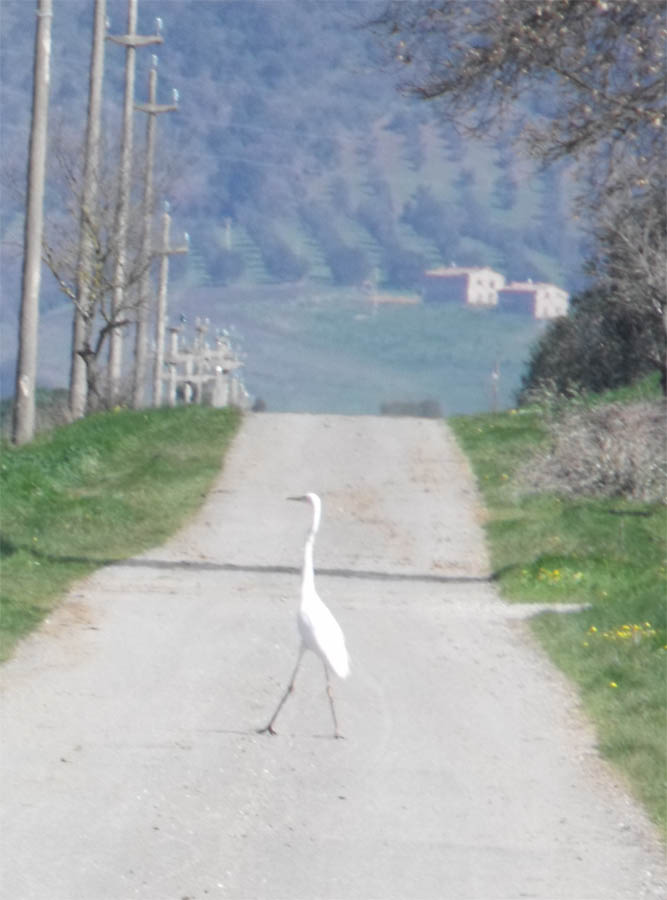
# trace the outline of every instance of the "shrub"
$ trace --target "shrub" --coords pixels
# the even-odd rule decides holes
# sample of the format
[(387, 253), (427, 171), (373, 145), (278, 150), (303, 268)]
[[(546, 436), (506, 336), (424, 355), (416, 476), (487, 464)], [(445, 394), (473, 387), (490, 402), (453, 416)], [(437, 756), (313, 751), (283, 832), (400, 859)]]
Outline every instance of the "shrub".
[(420, 284), (425, 270), (428, 264), (426, 258), (420, 253), (404, 249), (398, 245), (391, 248), (385, 248), (384, 262), (387, 282), (392, 286), (398, 288), (413, 288)]
[(300, 280), (308, 272), (308, 263), (304, 258), (294, 253), (286, 243), (273, 230), (269, 224), (258, 215), (247, 214), (243, 222), (248, 232), (259, 248), (265, 267), (278, 282), (290, 282)]
[(396, 245), (397, 241), (394, 225), (393, 214), (391, 207), (383, 204), (374, 199), (361, 202), (355, 215), (358, 220), (384, 249), (392, 248)]
[(365, 252), (361, 249), (346, 245), (331, 221), (329, 210), (321, 207), (302, 204), (299, 210), (300, 216), (306, 227), (320, 245), (326, 262), (330, 269), (335, 283), (341, 285), (360, 284), (369, 277), (371, 270), (371, 264)]
[(358, 248), (341, 245), (337, 247), (330, 247), (325, 249), (325, 259), (331, 270), (335, 283), (341, 285), (359, 284), (369, 277), (372, 268), (366, 253)]
[(443, 418), (443, 412), (439, 401), (431, 399), (427, 399), (422, 401), (394, 401), (381, 404), (380, 411), (382, 415), (391, 416), (405, 416), (425, 418)]
[(426, 239), (433, 241), (443, 255), (451, 259), (457, 248), (459, 240), (458, 221), (458, 216), (448, 212), (444, 204), (437, 199), (430, 188), (421, 184), (404, 206), (400, 219), (411, 226), (417, 234)]
[[(66, 424), (71, 421), (68, 392), (66, 389), (58, 388), (53, 389), (38, 387), (36, 391), (35, 416), (35, 432), (38, 433), (51, 430), (56, 427)], [(0, 437), (9, 439), (12, 432), (13, 398), (6, 398), (0, 405)]]
[(584, 495), (602, 497), (616, 497), (648, 502), (667, 502), (667, 468), (664, 451), (667, 433), (664, 402), (644, 402), (627, 404), (611, 403), (588, 408), (582, 406), (571, 409), (550, 421), (551, 445), (544, 451), (539, 451), (532, 461), (522, 469), (519, 481), (530, 491), (549, 491), (568, 496)]

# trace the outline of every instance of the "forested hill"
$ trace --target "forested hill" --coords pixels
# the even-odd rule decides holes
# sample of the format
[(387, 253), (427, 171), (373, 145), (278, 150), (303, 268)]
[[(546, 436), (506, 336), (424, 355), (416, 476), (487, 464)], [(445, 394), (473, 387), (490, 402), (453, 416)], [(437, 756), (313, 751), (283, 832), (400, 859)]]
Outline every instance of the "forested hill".
[[(357, 283), (375, 274), (387, 285), (409, 288), (425, 265), (454, 261), (460, 264), (491, 264), (511, 278), (552, 280), (572, 289), (579, 274), (579, 247), (567, 217), (568, 181), (562, 170), (531, 177), (529, 166), (517, 158), (509, 142), (488, 146), (465, 143), (453, 129), (439, 125), (428, 104), (399, 95), (393, 75), (381, 67), (381, 47), (370, 29), (361, 27), (380, 8), (374, 3), (279, 0), (272, 2), (209, 2), (205, 0), (140, 0), (139, 33), (154, 33), (156, 15), (163, 19), (165, 44), (159, 48), (159, 99), (166, 103), (174, 86), (180, 91), (180, 112), (159, 118), (160, 153), (170, 172), (167, 188), (177, 223), (191, 234), (192, 250), (186, 277), (194, 284), (293, 280), (303, 276), (332, 284)], [(51, 112), (53, 128), (82, 131), (85, 107), (93, 0), (70, 0), (55, 5)], [(29, 0), (2, 0), (2, 136), (4, 159), (24, 159), (30, 96), (34, 8)], [(123, 82), (123, 50), (107, 43), (105, 88), (107, 146), (114, 153)], [(109, 0), (110, 33), (123, 33), (126, 20), (126, 0)], [(152, 49), (137, 52), (137, 100), (144, 96)], [(4, 193), (3, 237), (17, 232), (19, 210)], [(136, 143), (143, 140), (144, 120), (137, 115)]]
[[(511, 279), (548, 280), (573, 290), (581, 276), (580, 238), (570, 216), (571, 175), (563, 167), (536, 174), (508, 140), (486, 144), (467, 142), (452, 128), (439, 121), (431, 104), (400, 95), (395, 74), (383, 64), (383, 47), (367, 24), (382, 4), (359, 2), (176, 0), (139, 0), (139, 34), (155, 34), (155, 17), (162, 18), (164, 42), (158, 49), (158, 102), (169, 103), (173, 87), (179, 91), (179, 111), (158, 117), (157, 201), (170, 200), (175, 239), (189, 231), (190, 253), (172, 260), (170, 294), (176, 298), (224, 286), (232, 290), (299, 281), (301, 294), (358, 285), (370, 281), (401, 291), (416, 289), (424, 269), (437, 264), (491, 265)], [(4, 392), (13, 379), (21, 258), (22, 204), (12, 189), (23, 190), (32, 80), (34, 5), (30, 0), (0, 0), (3, 188), (2, 195), (2, 343)], [(60, 149), (80, 146), (85, 125), (93, 0), (59, 0), (54, 6), (47, 218), (72, 229)], [(51, 340), (39, 342), (43, 383), (67, 383), (70, 305), (45, 269), (42, 287), (42, 330)], [(107, 162), (117, 159), (124, 78), (124, 49), (106, 42), (104, 139)], [(136, 98), (144, 101), (153, 48), (137, 50)], [(126, 31), (127, 0), (108, 0), (110, 35)], [(135, 114), (135, 146), (141, 159), (146, 118)], [(250, 363), (255, 352), (251, 335), (245, 343)]]

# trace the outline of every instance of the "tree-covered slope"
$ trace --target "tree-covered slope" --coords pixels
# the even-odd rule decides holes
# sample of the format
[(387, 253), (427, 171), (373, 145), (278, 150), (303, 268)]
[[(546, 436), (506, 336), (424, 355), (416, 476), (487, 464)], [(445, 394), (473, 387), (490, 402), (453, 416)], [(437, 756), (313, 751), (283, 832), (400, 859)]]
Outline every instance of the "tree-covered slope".
[[(378, 4), (306, 2), (160, 2), (141, 0), (139, 31), (152, 34), (156, 15), (163, 18), (165, 43), (158, 49), (161, 93), (179, 88), (180, 112), (159, 122), (161, 158), (171, 171), (168, 188), (179, 220), (192, 235), (212, 281), (254, 278), (245, 247), (229, 237), (227, 222), (250, 233), (276, 281), (308, 273), (322, 253), (333, 281), (357, 281), (364, 264), (350, 257), (349, 273), (339, 259), (342, 248), (361, 248), (371, 269), (379, 259), (382, 280), (409, 283), (411, 266), (396, 264), (396, 254), (416, 252), (432, 263), (434, 241), (443, 260), (456, 256), (461, 264), (501, 263), (509, 277), (546, 277), (570, 282), (577, 276), (577, 236), (568, 225), (566, 176), (559, 172), (536, 178), (505, 142), (489, 147), (465, 144), (453, 129), (435, 127), (425, 106), (400, 96), (390, 75), (379, 67), (376, 38), (362, 24), (371, 17)], [(72, 0), (55, 11), (51, 106), (53, 126), (82, 132), (93, 0)], [(30, 99), (33, 9), (23, 0), (4, 0), (2, 18), (2, 75), (4, 154), (22, 158)], [(114, 152), (118, 110), (122, 99), (123, 50), (110, 42), (106, 50), (106, 97), (109, 153)], [(125, 2), (110, 0), (110, 33), (125, 31)], [(137, 99), (144, 93), (151, 51), (137, 52)], [(426, 198), (438, 213), (421, 217), (416, 197)], [(144, 121), (138, 114), (135, 141), (142, 142)], [(417, 232), (406, 235), (405, 216), (411, 214)], [(242, 256), (243, 270), (225, 258), (230, 252)], [(7, 203), (5, 228), (17, 210)]]
[[(554, 281), (572, 290), (580, 278), (580, 237), (569, 215), (570, 183), (566, 168), (539, 175), (503, 141), (488, 145), (467, 143), (451, 128), (436, 125), (427, 105), (399, 95), (393, 76), (383, 68), (376, 36), (364, 25), (378, 11), (378, 3), (283, 0), (276, 2), (139, 1), (139, 33), (154, 33), (156, 15), (164, 20), (164, 43), (159, 49), (158, 100), (166, 103), (174, 86), (180, 92), (180, 110), (158, 120), (158, 163), (161, 192), (171, 203), (175, 231), (189, 231), (192, 249), (187, 261), (173, 260), (172, 285), (182, 287), (300, 282), (326, 288), (375, 281), (387, 288), (415, 289), (424, 268), (439, 264), (492, 265), (510, 278)], [(2, 47), (2, 146), (6, 178), (17, 191), (2, 191), (4, 359), (13, 357), (20, 276), (21, 194), (29, 117), (34, 10), (26, 0), (3, 0), (0, 24)], [(69, 0), (54, 9), (51, 108), (51, 141), (66, 133), (71, 144), (83, 138), (93, 0)], [(117, 154), (123, 85), (123, 49), (109, 42), (106, 47), (104, 136), (107, 156)], [(54, 153), (50, 155), (49, 215), (63, 217), (62, 166)], [(137, 100), (144, 100), (152, 50), (137, 51)], [(109, 0), (110, 34), (123, 33), (126, 20), (126, 0)], [(66, 302), (46, 271), (42, 290), (45, 309)], [(135, 118), (135, 145), (142, 150), (146, 120), (139, 112)]]

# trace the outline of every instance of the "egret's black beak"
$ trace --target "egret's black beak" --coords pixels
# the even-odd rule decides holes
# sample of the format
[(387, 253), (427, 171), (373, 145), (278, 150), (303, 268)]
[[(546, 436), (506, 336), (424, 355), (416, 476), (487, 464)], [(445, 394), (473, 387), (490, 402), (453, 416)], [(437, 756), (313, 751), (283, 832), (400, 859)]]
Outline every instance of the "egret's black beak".
[(307, 500), (307, 498), (304, 494), (300, 496), (290, 496), (286, 498), (287, 500), (292, 501), (302, 502)]

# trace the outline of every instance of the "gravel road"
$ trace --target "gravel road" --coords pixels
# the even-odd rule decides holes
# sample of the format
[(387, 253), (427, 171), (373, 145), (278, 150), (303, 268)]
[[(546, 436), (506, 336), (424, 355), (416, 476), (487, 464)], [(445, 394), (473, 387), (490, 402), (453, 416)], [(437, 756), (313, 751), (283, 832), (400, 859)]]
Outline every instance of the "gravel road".
[[(569, 687), (533, 644), (523, 618), (534, 610), (503, 604), (491, 583), (480, 527), (481, 514), (469, 470), (447, 429), (440, 422), (409, 419), (249, 414), (202, 512), (166, 546), (99, 572), (81, 584), (0, 672), (3, 785), (1, 896), (15, 900), (208, 900), (223, 899), (510, 900), (634, 900), (667, 896), (663, 852), (647, 819), (596, 753), (594, 738)], [(298, 644), (295, 617), (303, 541), (310, 523), (307, 507), (283, 502), (287, 494), (320, 492), (325, 514), (315, 551), (319, 590), (345, 630), (353, 667), (349, 680), (334, 684), (343, 740), (333, 740), (321, 664), (309, 653), (273, 737), (254, 730), (266, 722), (293, 668)]]

